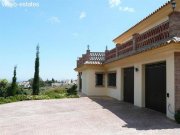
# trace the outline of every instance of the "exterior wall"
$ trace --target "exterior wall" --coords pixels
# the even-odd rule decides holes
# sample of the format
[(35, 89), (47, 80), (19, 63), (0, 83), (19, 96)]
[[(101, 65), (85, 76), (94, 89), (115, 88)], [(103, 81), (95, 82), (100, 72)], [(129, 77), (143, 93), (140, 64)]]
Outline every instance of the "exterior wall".
[[(87, 95), (90, 96), (108, 96), (119, 100), (123, 100), (123, 72), (124, 68), (135, 66), (133, 67), (138, 68), (138, 69), (139, 70), (134, 72), (134, 105), (141, 107), (145, 107), (145, 65), (148, 64), (155, 63), (163, 61), (166, 61), (166, 76), (167, 74), (166, 81), (166, 91), (169, 95), (169, 97), (166, 97), (167, 106), (166, 104), (167, 111), (167, 114), (166, 114), (169, 118), (174, 119), (174, 114), (175, 110), (180, 109), (180, 76), (179, 78), (180, 70), (180, 53), (175, 53), (174, 55), (175, 49), (176, 51), (180, 50), (179, 46), (175, 44), (171, 44), (171, 45), (153, 50), (133, 56), (125, 58), (115, 62), (110, 63), (105, 65), (105, 67), (101, 69), (95, 68), (87, 68), (81, 71), (82, 73), (82, 92)], [(98, 72), (104, 72), (105, 74), (105, 86), (103, 87), (96, 87), (95, 84), (96, 78), (95, 73)], [(107, 76), (108, 72), (113, 72), (111, 71), (116, 71), (116, 87), (108, 87), (107, 84)]]
[[(88, 77), (87, 75), (88, 79), (88, 85), (87, 83), (88, 89), (88, 95), (91, 96), (107, 96), (107, 93), (106, 86), (103, 87), (99, 86), (101, 87), (94, 86), (96, 85), (95, 81), (96, 83), (96, 75), (95, 77), (96, 72), (105, 72), (101, 70), (88, 70)], [(106, 81), (106, 77), (104, 81), (105, 83)]]
[[(107, 86), (107, 82), (106, 80), (107, 91), (107, 95), (116, 99), (121, 100), (122, 100), (122, 92), (120, 91), (122, 86), (121, 79), (121, 75), (122, 77), (121, 72), (121, 68), (113, 68), (109, 70), (108, 69), (107, 73), (112, 71), (116, 71), (116, 87), (109, 87)], [(107, 78), (107, 75), (106, 76)]]
[[(106, 85), (103, 87), (96, 87), (95, 84), (96, 78), (95, 73), (98, 72), (105, 72), (102, 70), (97, 70), (90, 69), (82, 71), (82, 93), (83, 93), (89, 96), (107, 96), (107, 92)], [(104, 81), (106, 82), (106, 76)]]
[[(166, 66), (167, 72), (166, 70), (167, 77), (167, 81), (166, 79), (167, 85), (166, 83), (167, 92), (170, 96), (166, 98), (167, 104), (167, 114), (166, 114), (169, 118), (174, 119), (175, 106), (174, 97), (174, 87), (175, 89), (174, 82), (174, 52), (162, 53), (156, 53), (154, 50), (154, 55), (145, 54), (141, 54), (144, 56), (139, 56), (139, 59), (134, 58), (134, 60), (130, 61), (128, 61), (128, 59), (125, 60), (129, 62), (123, 63), (123, 62), (116, 65), (116, 68), (109, 68), (108, 71), (112, 71), (116, 70), (117, 72), (117, 87), (115, 88), (107, 88), (108, 94), (108, 96), (121, 100), (123, 100), (123, 69), (127, 67), (131, 67), (133, 66), (139, 70), (140, 71), (134, 72), (134, 105), (137, 106), (141, 107), (145, 107), (145, 65), (147, 64), (159, 62), (164, 61), (166, 61)], [(179, 99), (178, 97), (179, 102), (180, 103), (180, 92), (179, 93)], [(179, 62), (180, 60), (180, 54), (179, 56)], [(179, 103), (179, 107), (180, 107), (180, 105)], [(180, 81), (180, 76), (179, 79)]]
[(175, 54), (175, 110), (179, 110), (180, 108), (180, 52), (176, 53)]
[(134, 75), (134, 105), (141, 107), (145, 107), (145, 69), (144, 65), (141, 64), (143, 63), (136, 63), (135, 65), (134, 63), (134, 67), (139, 69), (139, 70), (137, 73), (135, 70)]
[(82, 73), (82, 93), (83, 93), (87, 95), (88, 95), (88, 71), (86, 70), (85, 69)]
[(174, 52), (173, 54), (166, 58), (166, 75), (167, 79), (166, 84), (167, 93), (169, 93), (169, 97), (165, 98), (167, 99), (166, 104), (167, 104), (166, 106), (167, 112), (166, 110), (167, 114), (166, 114), (169, 118), (174, 119), (175, 105), (175, 84), (174, 86), (175, 82), (175, 78), (174, 74), (175, 76), (174, 67)]

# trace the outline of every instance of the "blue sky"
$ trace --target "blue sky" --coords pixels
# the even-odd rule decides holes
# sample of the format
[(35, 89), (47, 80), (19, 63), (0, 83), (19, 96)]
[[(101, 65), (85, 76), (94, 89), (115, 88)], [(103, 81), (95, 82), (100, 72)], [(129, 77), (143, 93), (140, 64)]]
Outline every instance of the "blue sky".
[[(77, 75), (75, 71), (77, 57), (81, 56), (81, 54), (85, 52), (89, 43), (91, 51), (104, 51), (107, 44), (110, 49), (114, 47), (112, 40), (126, 30), (148, 15), (167, 1), (168, 0), (0, 0), (0, 75), (0, 79), (4, 78), (11, 79), (14, 65), (18, 65), (17, 76), (19, 81), (26, 80), (33, 77), (34, 71), (35, 50), (38, 43), (40, 44), (40, 75), (44, 80), (48, 78), (51, 79), (52, 77), (58, 80), (63, 79), (76, 79)], [(14, 3), (18, 4), (26, 2), (32, 2), (39, 5), (35, 7), (19, 6), (13, 6)]]

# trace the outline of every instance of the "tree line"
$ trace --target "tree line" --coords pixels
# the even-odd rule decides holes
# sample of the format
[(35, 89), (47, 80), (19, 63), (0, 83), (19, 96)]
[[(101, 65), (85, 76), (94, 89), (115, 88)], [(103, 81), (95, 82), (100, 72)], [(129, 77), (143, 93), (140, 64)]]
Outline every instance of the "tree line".
[[(1, 96), (5, 95), (3, 96), (15, 96), (18, 92), (18, 90), (17, 77), (16, 78), (17, 72), (16, 74), (17, 70), (17, 66), (15, 66), (13, 72), (12, 82), (10, 86), (8, 87), (7, 88), (8, 81), (4, 79), (5, 80), (1, 80), (0, 85), (1, 89), (0, 94)], [(39, 45), (37, 45), (36, 50), (35, 66), (34, 79), (33, 77), (32, 84), (32, 94), (35, 95), (39, 95), (40, 82), (39, 71), (40, 64), (39, 51), (40, 48)]]

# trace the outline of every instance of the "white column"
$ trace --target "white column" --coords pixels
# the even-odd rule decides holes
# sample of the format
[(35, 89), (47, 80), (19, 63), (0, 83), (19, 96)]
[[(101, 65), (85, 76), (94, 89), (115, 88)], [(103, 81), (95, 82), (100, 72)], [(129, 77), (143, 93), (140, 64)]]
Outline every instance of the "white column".
[(167, 103), (166, 107), (167, 113), (166, 112), (167, 117), (172, 118), (170, 119), (174, 119), (175, 105), (175, 78), (174, 63), (175, 65), (174, 60), (174, 54), (173, 54), (167, 58), (166, 61), (166, 83), (167, 81), (166, 85), (167, 89), (166, 87), (166, 92), (169, 93), (169, 97), (166, 97), (166, 105)]
[(120, 72), (119, 76), (120, 80), (119, 81), (120, 87), (119, 85), (120, 95), (120, 101), (123, 101), (124, 100), (124, 96), (122, 95), (124, 95), (123, 91), (124, 87), (123, 89), (124, 85), (123, 86), (124, 78), (123, 80), (124, 76), (123, 68), (120, 68)]
[(140, 107), (144, 107), (145, 105), (145, 90), (144, 86), (145, 84), (144, 79), (145, 81), (144, 75), (145, 77), (145, 73), (144, 69), (145, 70), (143, 65), (141, 64), (137, 64), (133, 66), (139, 70), (135, 70), (134, 73), (134, 105)]
[(78, 85), (80, 84), (79, 80), (80, 82), (79, 77), (79, 73), (78, 71), (77, 80), (77, 90), (80, 91), (80, 86)]

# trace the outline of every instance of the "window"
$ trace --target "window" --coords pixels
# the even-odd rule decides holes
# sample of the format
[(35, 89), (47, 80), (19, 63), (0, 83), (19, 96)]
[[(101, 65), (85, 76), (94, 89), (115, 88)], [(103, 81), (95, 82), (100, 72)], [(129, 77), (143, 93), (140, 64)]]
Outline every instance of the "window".
[(104, 74), (102, 73), (96, 73), (96, 86), (104, 86)]
[(108, 73), (108, 86), (112, 87), (116, 87), (116, 72), (111, 72), (113, 73)]

